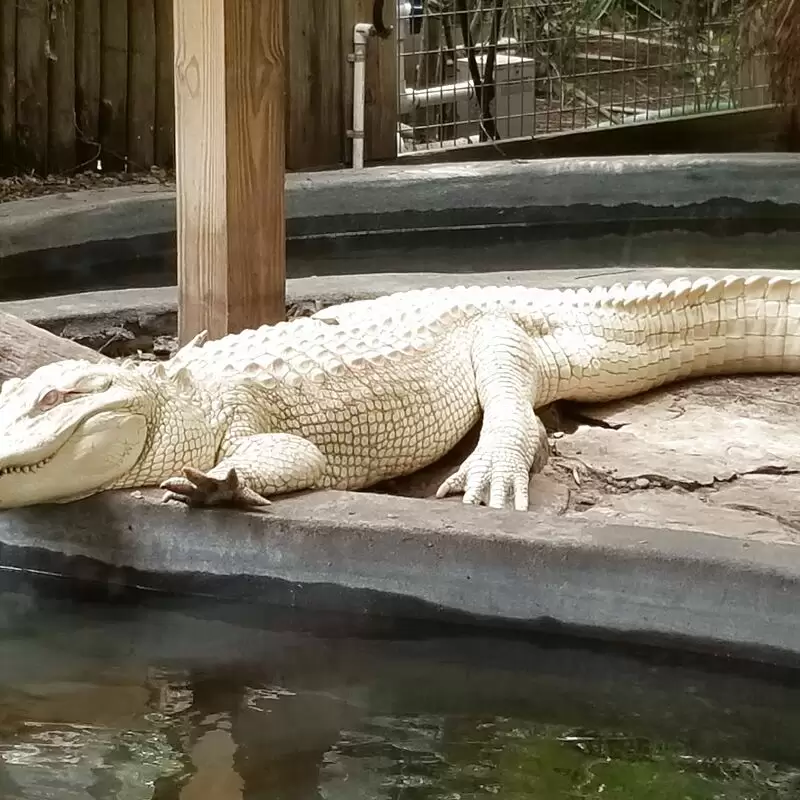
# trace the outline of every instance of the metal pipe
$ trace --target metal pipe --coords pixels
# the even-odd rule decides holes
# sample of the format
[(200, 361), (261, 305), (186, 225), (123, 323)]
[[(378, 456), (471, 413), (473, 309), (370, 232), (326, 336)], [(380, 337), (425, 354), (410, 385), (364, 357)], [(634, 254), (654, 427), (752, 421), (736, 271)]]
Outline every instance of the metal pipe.
[(353, 104), (352, 129), (349, 133), (352, 143), (352, 168), (357, 169), (362, 169), (364, 165), (365, 111), (365, 72), (367, 48), (367, 41), (374, 31), (373, 26), (368, 23), (357, 23), (353, 29), (353, 52), (352, 57), (353, 67)]
[(398, 0), (397, 5), (397, 62), (399, 67), (398, 71), (399, 93), (401, 99), (406, 91), (405, 66), (405, 38), (410, 32), (410, 19), (412, 11), (412, 4), (407, 0)]
[(471, 80), (417, 89), (407, 88), (400, 97), (400, 113), (407, 113), (416, 108), (426, 107), (471, 99), (475, 94), (475, 87)]
[(398, 30), (397, 36), (398, 62), (400, 66), (398, 78), (399, 86), (399, 113), (407, 114), (416, 108), (420, 108), (468, 100), (474, 95), (474, 84), (470, 81), (420, 88), (416, 89), (407, 87), (404, 69), (405, 39), (411, 32), (410, 23), (412, 12), (412, 4), (407, 0), (398, 0), (397, 8)]
[[(397, 0), (397, 40), (399, 71), (399, 112), (404, 115), (416, 108), (420, 108), (458, 102), (471, 99), (475, 94), (475, 86), (472, 80), (416, 89), (407, 87), (403, 70), (404, 56), (404, 41), (410, 29), (411, 3), (407, 0)], [(353, 99), (352, 128), (347, 134), (352, 140), (352, 169), (360, 169), (364, 168), (365, 138), (365, 109), (367, 41), (377, 32), (371, 23), (357, 23), (353, 29), (353, 52), (349, 59), (353, 64)], [(401, 149), (400, 144), (401, 138), (398, 131), (398, 153)]]

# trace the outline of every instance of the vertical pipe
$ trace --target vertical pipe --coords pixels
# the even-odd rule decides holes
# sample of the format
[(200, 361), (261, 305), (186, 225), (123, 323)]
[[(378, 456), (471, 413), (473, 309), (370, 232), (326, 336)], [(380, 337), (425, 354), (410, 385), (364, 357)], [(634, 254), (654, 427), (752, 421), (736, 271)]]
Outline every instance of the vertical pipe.
[(372, 25), (367, 23), (359, 23), (354, 26), (353, 33), (353, 114), (351, 135), (352, 141), (352, 169), (362, 169), (364, 165), (365, 135), (365, 74), (367, 42), (372, 33)]

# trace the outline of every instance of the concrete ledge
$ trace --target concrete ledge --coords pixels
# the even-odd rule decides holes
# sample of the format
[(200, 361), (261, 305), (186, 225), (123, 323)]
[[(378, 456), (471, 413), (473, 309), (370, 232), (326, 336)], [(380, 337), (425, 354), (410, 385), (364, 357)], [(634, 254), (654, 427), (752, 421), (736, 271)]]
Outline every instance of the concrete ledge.
[(800, 203), (800, 159), (786, 154), (761, 153), (757, 154), (631, 156), (595, 158), (567, 158), (373, 168), (360, 173), (350, 170), (295, 176), (287, 185), (287, 203), (296, 235), (328, 235), (333, 232), (352, 232), (387, 229), (391, 215), (403, 215), (401, 229), (505, 224), (558, 225), (618, 220), (715, 218), (722, 214), (753, 217), (753, 206), (765, 206), (761, 212), (781, 216)]
[(93, 242), (175, 233), (175, 192), (160, 186), (138, 185), (105, 189), (80, 191), (7, 202), (0, 205), (0, 258), (31, 251), (66, 248)]
[[(707, 249), (700, 238), (715, 239), (734, 261), (739, 239), (789, 231), (789, 237), (800, 233), (800, 160), (791, 155), (761, 154), (561, 159), (376, 168), (313, 173), (294, 173), (287, 176), (287, 273), (290, 278), (407, 271), (423, 268), (423, 259), (436, 265), (426, 268), (456, 274), (489, 267), (515, 269), (522, 263), (529, 269), (598, 265), (628, 258), (646, 263), (658, 248), (652, 236), (695, 236), (693, 257)], [(83, 291), (157, 287), (176, 282), (175, 191), (155, 186), (133, 186), (47, 196), (0, 204), (0, 297), (10, 300)]]
[[(241, 598), (310, 609), (528, 627), (660, 644), (783, 663), (800, 663), (800, 549), (794, 545), (641, 524), (612, 525), (595, 519), (468, 509), (453, 501), (439, 502), (371, 494), (322, 493), (280, 500), (264, 515), (223, 511), (193, 512), (155, 502), (152, 494), (117, 493), (63, 506), (0, 512), (0, 561), (4, 566), (217, 597)], [(3, 308), (60, 333), (89, 335), (96, 325), (118, 326), (131, 317), (143, 331), (174, 333), (174, 289), (104, 293), (1, 304)], [(333, 302), (427, 285), (451, 285), (453, 275), (429, 274), (300, 279), (289, 284), (290, 299), (299, 303), (312, 299)], [(475, 284), (503, 282), (559, 287), (698, 274), (723, 275), (737, 270), (619, 270), (604, 273), (582, 270), (464, 275)], [(544, 483), (539, 491), (553, 492), (553, 483)]]
[[(616, 220), (701, 219), (766, 216), (794, 221), (800, 209), (800, 159), (790, 154), (756, 153), (744, 154), (671, 155), (476, 162), (429, 166), (376, 167), (361, 171), (346, 170), (288, 174), (286, 179), (287, 227), (288, 237), (331, 236), (379, 231), (503, 224), (560, 225)], [(0, 204), (0, 259), (25, 252), (71, 247), (88, 243), (172, 234), (175, 230), (175, 192), (158, 186), (132, 186), (45, 196)]]
[(457, 502), (435, 502), (362, 493), (323, 492), (280, 499), (265, 513), (188, 509), (159, 503), (160, 492), (117, 492), (66, 505), (0, 512), (0, 558), (5, 566), (97, 579), (113, 579), (166, 590), (242, 599), (249, 598), (286, 606), (421, 618), (448, 618), (580, 633), (584, 635), (672, 645), (775, 662), (795, 663), (800, 653), (800, 551), (794, 546), (745, 542), (716, 535), (665, 529), (589, 524), (515, 512), (466, 508)]

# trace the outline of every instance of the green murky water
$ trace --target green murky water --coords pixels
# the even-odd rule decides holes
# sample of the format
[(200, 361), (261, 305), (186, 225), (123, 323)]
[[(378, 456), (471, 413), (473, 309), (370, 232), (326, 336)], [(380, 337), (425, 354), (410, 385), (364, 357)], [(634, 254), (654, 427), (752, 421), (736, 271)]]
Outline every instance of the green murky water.
[(800, 797), (800, 687), (792, 673), (715, 664), (697, 658), (626, 652), (559, 641), (518, 640), (439, 629), (376, 629), (363, 620), (297, 615), (245, 606), (154, 601), (103, 606), (70, 600), (24, 581), (0, 596), (0, 797), (4, 800), (169, 800), (475, 800), (486, 798), (553, 800), (774, 800)]

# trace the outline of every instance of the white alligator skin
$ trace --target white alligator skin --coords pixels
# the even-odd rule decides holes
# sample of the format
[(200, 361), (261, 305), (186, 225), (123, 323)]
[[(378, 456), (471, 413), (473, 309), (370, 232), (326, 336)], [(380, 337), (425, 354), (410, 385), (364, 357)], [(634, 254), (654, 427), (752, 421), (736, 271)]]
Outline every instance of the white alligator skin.
[[(421, 469), (446, 454), (484, 415), (478, 445), (459, 470), (440, 487), (439, 496), (462, 491), (464, 502), (527, 509), (529, 475), (547, 461), (547, 437), (534, 410), (558, 399), (605, 401), (631, 396), (670, 382), (698, 375), (800, 371), (800, 279), (755, 277), (664, 281), (564, 291), (505, 287), (460, 287), (414, 291), (330, 307), (312, 316), (204, 342), (202, 335), (160, 366), (141, 362), (99, 366), (81, 362), (62, 362), (39, 369), (23, 381), (8, 381), (0, 397), (0, 420), (8, 404), (49, 388), (75, 386), (97, 372), (112, 375), (112, 381), (136, 383), (137, 418), (146, 443), (130, 470), (102, 488), (164, 485), (172, 499), (207, 503), (233, 467), (239, 483), (232, 491), (245, 506), (275, 494), (310, 488), (358, 489)], [(3, 496), (3, 475), (11, 472), (5, 446), (0, 454), (0, 505), (14, 505)], [(26, 465), (28, 480), (39, 478), (38, 465)]]

